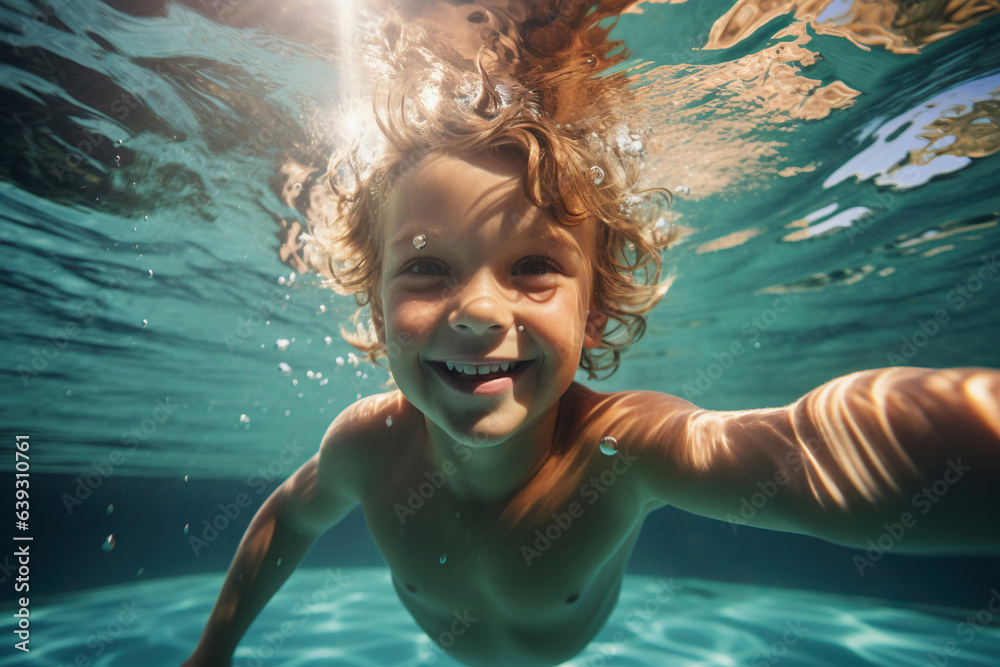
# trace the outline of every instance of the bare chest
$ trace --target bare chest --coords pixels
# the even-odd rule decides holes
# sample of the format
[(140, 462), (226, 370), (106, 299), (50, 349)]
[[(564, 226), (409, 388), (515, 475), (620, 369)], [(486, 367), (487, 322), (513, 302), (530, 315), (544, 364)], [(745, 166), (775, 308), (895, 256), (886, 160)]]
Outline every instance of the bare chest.
[(644, 517), (627, 472), (610, 474), (610, 461), (595, 461), (577, 485), (560, 491), (562, 498), (546, 514), (509, 526), (498, 520), (505, 507), (475, 505), (457, 500), (444, 485), (436, 486), (433, 471), (410, 471), (398, 475), (377, 493), (370, 494), (362, 502), (369, 529), (409, 607), (416, 604), (430, 613), (450, 614), (452, 610), (475, 607), (485, 613), (525, 620), (547, 618), (603, 600), (610, 586), (616, 589)]

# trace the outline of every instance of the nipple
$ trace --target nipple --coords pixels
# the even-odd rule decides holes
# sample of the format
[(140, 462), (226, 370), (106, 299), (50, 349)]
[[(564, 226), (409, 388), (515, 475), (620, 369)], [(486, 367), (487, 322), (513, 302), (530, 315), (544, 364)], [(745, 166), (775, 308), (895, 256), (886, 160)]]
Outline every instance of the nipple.
[(426, 236), (423, 234), (419, 234), (413, 238), (412, 242), (414, 247), (419, 250), (423, 248), (426, 244)]
[(611, 436), (604, 436), (599, 442), (599, 446), (603, 454), (610, 456), (617, 454), (617, 442), (615, 438)]

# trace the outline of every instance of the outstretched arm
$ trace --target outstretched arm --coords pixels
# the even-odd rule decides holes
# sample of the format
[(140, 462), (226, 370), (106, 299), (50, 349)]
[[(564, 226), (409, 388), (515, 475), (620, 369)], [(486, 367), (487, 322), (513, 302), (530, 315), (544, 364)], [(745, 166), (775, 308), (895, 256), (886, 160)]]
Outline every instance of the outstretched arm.
[(892, 368), (851, 374), (823, 385), (786, 408), (737, 412), (707, 412), (675, 397), (643, 393), (644, 405), (634, 415), (650, 415), (639, 429), (639, 463), (647, 499), (657, 499), (686, 510), (735, 523), (813, 535), (847, 546), (861, 547), (891, 528), (899, 536), (895, 549), (900, 552), (955, 552), (1000, 551), (1000, 372), (987, 369), (948, 369)]
[(351, 476), (350, 466), (343, 463), (344, 441), (338, 439), (338, 423), (343, 424), (349, 409), (331, 426), (318, 453), (273, 492), (256, 514), (242, 539), (197, 647), (182, 667), (218, 667), (229, 664), (239, 641), (264, 606), (295, 569), (321, 535), (345, 516), (357, 502), (345, 480)]

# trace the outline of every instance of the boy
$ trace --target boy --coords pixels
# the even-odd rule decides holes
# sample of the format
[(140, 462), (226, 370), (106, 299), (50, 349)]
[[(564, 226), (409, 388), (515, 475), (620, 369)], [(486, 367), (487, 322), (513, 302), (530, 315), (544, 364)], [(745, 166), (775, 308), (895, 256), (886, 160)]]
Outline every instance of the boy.
[[(354, 339), (373, 359), (385, 355), (398, 390), (358, 400), (335, 419), (314, 456), (267, 499), (247, 530), (197, 648), (185, 665), (227, 665), (243, 632), (320, 536), (359, 504), (401, 600), (431, 638), (453, 629), (457, 641), (442, 650), (469, 665), (555, 665), (574, 656), (597, 634), (615, 606), (630, 552), (648, 512), (668, 504), (720, 520), (739, 512), (739, 501), (770, 481), (782, 487), (749, 521), (750, 525), (811, 535), (856, 548), (902, 518), (925, 486), (943, 477), (953, 486), (933, 511), (909, 526), (897, 549), (912, 552), (998, 550), (996, 477), (1000, 463), (1000, 373), (984, 369), (933, 370), (902, 368), (857, 373), (826, 384), (787, 408), (721, 413), (704, 411), (679, 398), (653, 392), (598, 393), (574, 382), (574, 374), (617, 367), (619, 349), (642, 334), (642, 316), (660, 297), (656, 197), (631, 195), (638, 154), (627, 145), (593, 141), (584, 113), (566, 119), (559, 94), (536, 106), (540, 82), (530, 85), (482, 64), (478, 84), (465, 91), (461, 70), (439, 69), (430, 78), (389, 90), (378, 124), (388, 144), (373, 163), (360, 169), (354, 156), (335, 161), (329, 170), (331, 203), (312, 204), (310, 242), (324, 247), (328, 274), (371, 309), (375, 340)], [(412, 492), (430, 480), (434, 489), (415, 510), (408, 502)], [(554, 523), (561, 529), (559, 538), (542, 543), (539, 537)], [(652, 264), (655, 276), (645, 285), (634, 279)]]

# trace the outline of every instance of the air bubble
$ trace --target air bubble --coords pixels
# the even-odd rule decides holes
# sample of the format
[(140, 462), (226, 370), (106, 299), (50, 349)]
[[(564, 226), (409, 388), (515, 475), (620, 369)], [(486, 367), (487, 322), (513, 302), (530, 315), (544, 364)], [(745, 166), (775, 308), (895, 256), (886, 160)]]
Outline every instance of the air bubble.
[(302, 188), (303, 187), (301, 183), (295, 183), (292, 187), (294, 188), (293, 189), (296, 193), (301, 192)]
[(112, 514), (114, 510), (114, 505), (110, 503), (106, 510), (107, 515), (108, 514)]
[(290, 376), (292, 372), (292, 368), (288, 364), (284, 362), (279, 362), (278, 369), (286, 376)]
[(523, 325), (519, 325), (518, 328), (519, 331), (524, 331), (524, 329)]
[(600, 440), (599, 445), (602, 453), (609, 456), (614, 456), (617, 452), (617, 440), (611, 436), (605, 436)]
[(335, 361), (338, 366), (343, 366), (345, 362), (344, 358), (340, 356), (336, 357)]
[(285, 351), (289, 346), (291, 342), (287, 339), (277, 339), (275, 343), (276, 348), (280, 351)]
[(388, 416), (385, 421), (387, 427), (391, 427), (393, 422), (392, 417), (390, 416)]
[(142, 327), (145, 328), (146, 328), (148, 324), (148, 320), (144, 319), (142, 321)]
[(325, 344), (327, 345), (331, 345), (332, 343), (332, 337), (328, 336), (327, 335), (324, 339)]
[(113, 534), (109, 534), (102, 544), (102, 551), (109, 552), (115, 548), (116, 542)]
[(414, 247), (419, 250), (423, 248), (426, 244), (426, 236), (423, 234), (419, 234), (413, 238), (412, 242)]
[(189, 524), (185, 524), (184, 528), (183, 529), (183, 534), (188, 535), (186, 534), (189, 534), (190, 527), (189, 529)]
[(439, 559), (440, 564), (445, 564), (446, 560), (447, 559), (446, 554), (442, 554)]
[(240, 417), (240, 422), (243, 423), (249, 423), (249, 417), (245, 414), (241, 414)]
[(153, 277), (153, 271), (154, 270), (150, 269), (148, 270), (147, 271), (147, 276), (149, 277)]
[(595, 165), (589, 169), (589, 175), (592, 182), (596, 185), (600, 185), (603, 181), (605, 177), (605, 173), (603, 169), (599, 166)]

